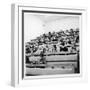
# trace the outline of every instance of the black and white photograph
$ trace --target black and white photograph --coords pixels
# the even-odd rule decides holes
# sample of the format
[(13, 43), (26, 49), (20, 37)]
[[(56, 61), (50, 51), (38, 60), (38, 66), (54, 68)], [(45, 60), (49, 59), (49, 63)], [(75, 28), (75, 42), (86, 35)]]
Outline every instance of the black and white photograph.
[(23, 71), (26, 77), (31, 76), (48, 75), (58, 75), (63, 74), (61, 75), (70, 74), (79, 74), (80, 72), (80, 34), (80, 14), (69, 13), (65, 13), (45, 12), (38, 12), (40, 11), (35, 12), (27, 11), (23, 11), (23, 29), (24, 41), (23, 45), (24, 49), (24, 65), (23, 63), (24, 71)]

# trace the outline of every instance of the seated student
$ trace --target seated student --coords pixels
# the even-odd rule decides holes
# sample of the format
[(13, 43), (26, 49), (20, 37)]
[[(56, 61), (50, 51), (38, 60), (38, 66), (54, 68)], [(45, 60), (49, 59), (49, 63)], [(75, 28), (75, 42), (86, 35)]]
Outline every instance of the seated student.
[(60, 51), (67, 52), (68, 52), (68, 47), (60, 47)]
[(26, 47), (26, 54), (32, 53), (31, 52), (31, 51), (29, 47)]
[(68, 53), (72, 53), (72, 47), (71, 46), (67, 46), (68, 48)]
[(57, 50), (57, 49), (56, 45), (53, 45), (54, 51), (55, 53)]
[(46, 53), (46, 55), (49, 51), (49, 49), (48, 44), (45, 45)]
[(40, 61), (42, 64), (46, 64), (46, 58), (44, 56), (45, 50), (44, 48), (42, 52), (41, 50), (40, 57), (41, 57)]
[(49, 53), (53, 53), (53, 46), (54, 45), (50, 44), (48, 46), (48, 51)]
[(56, 45), (57, 49), (57, 52), (60, 52), (60, 43), (59, 41)]
[(79, 43), (79, 34), (76, 38), (76, 43)]

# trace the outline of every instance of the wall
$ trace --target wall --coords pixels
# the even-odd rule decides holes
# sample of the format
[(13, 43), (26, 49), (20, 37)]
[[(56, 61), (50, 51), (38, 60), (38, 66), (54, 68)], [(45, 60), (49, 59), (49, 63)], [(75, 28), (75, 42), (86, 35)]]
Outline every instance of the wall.
[(24, 30), (25, 34), (24, 33), (25, 37), (25, 42), (27, 42), (31, 40), (32, 39), (34, 39), (39, 36), (43, 33), (44, 33), (43, 26), (43, 21), (35, 16), (33, 15), (31, 15), (27, 13), (25, 13), (24, 16), (25, 17), (24, 20), (24, 26), (25, 24), (24, 28), (25, 32)]
[(62, 30), (69, 30), (72, 29), (70, 28), (75, 29), (80, 27), (79, 22), (80, 24), (80, 20), (79, 16), (72, 16), (74, 15), (70, 16), (69, 15), (67, 16), (68, 15), (64, 16), (59, 15), (61, 16), (57, 15), (59, 16), (53, 15), (49, 16), (51, 15), (49, 14), (44, 15), (46, 14), (43, 15), (30, 13), (25, 13), (24, 16), (24, 23), (25, 21), (24, 26), (24, 34), (25, 32), (24, 36), (25, 34), (24, 38), (25, 42), (28, 42), (32, 39), (34, 39), (39, 36), (43, 34), (43, 33), (47, 33), (51, 31), (51, 32), (55, 31), (56, 32)]
[[(60, 79), (62, 78), (54, 79), (47, 79), (45, 80), (44, 78), (43, 82), (42, 80), (33, 81), (32, 79), (32, 82), (37, 82), (37, 86), (36, 83), (34, 86), (34, 84), (29, 87), (25, 88), (26, 87), (22, 88), (22, 87), (18, 89), (21, 90), (27, 90), (25, 89), (37, 90), (57, 90), (55, 89), (60, 90), (60, 89), (63, 90), (83, 90), (87, 89), (85, 90), (90, 90), (90, 69), (89, 71), (90, 65), (89, 66), (90, 62), (89, 58), (90, 59), (89, 55), (90, 51), (90, 39), (89, 41), (90, 35), (89, 36), (90, 32), (90, 24), (89, 26), (90, 22), (90, 2), (89, 2), (90, 0), (1, 0), (0, 5), (0, 12), (1, 10), (0, 15), (0, 88), (1, 90), (5, 89), (6, 90), (6, 89), (13, 90), (13, 87), (10, 86), (10, 78), (11, 74), (10, 76), (11, 62), (11, 42), (10, 44), (11, 40), (11, 3), (19, 2), (24, 3), (22, 2), (27, 3), (33, 6), (39, 6), (44, 7), (42, 6), (59, 7), (63, 6), (70, 7), (86, 7), (88, 12), (87, 19), (88, 17), (87, 22), (87, 30), (84, 30), (83, 33), (85, 33), (83, 37), (83, 48), (84, 56), (84, 60), (86, 60), (88, 66), (87, 66), (88, 68), (86, 72), (88, 72), (88, 84), (87, 82), (83, 83), (60, 83)], [(38, 83), (42, 82), (41, 84), (41, 85)], [(19, 88), (17, 88), (15, 88), (17, 89)], [(87, 61), (88, 60), (88, 63)], [(43, 83), (45, 84), (42, 84)]]
[(79, 17), (65, 17), (59, 20), (54, 21), (46, 23), (46, 30), (48, 31), (52, 31), (50, 32), (55, 31), (57, 31), (55, 32), (62, 30), (70, 30), (71, 28), (74, 29), (81, 27), (79, 25)]

